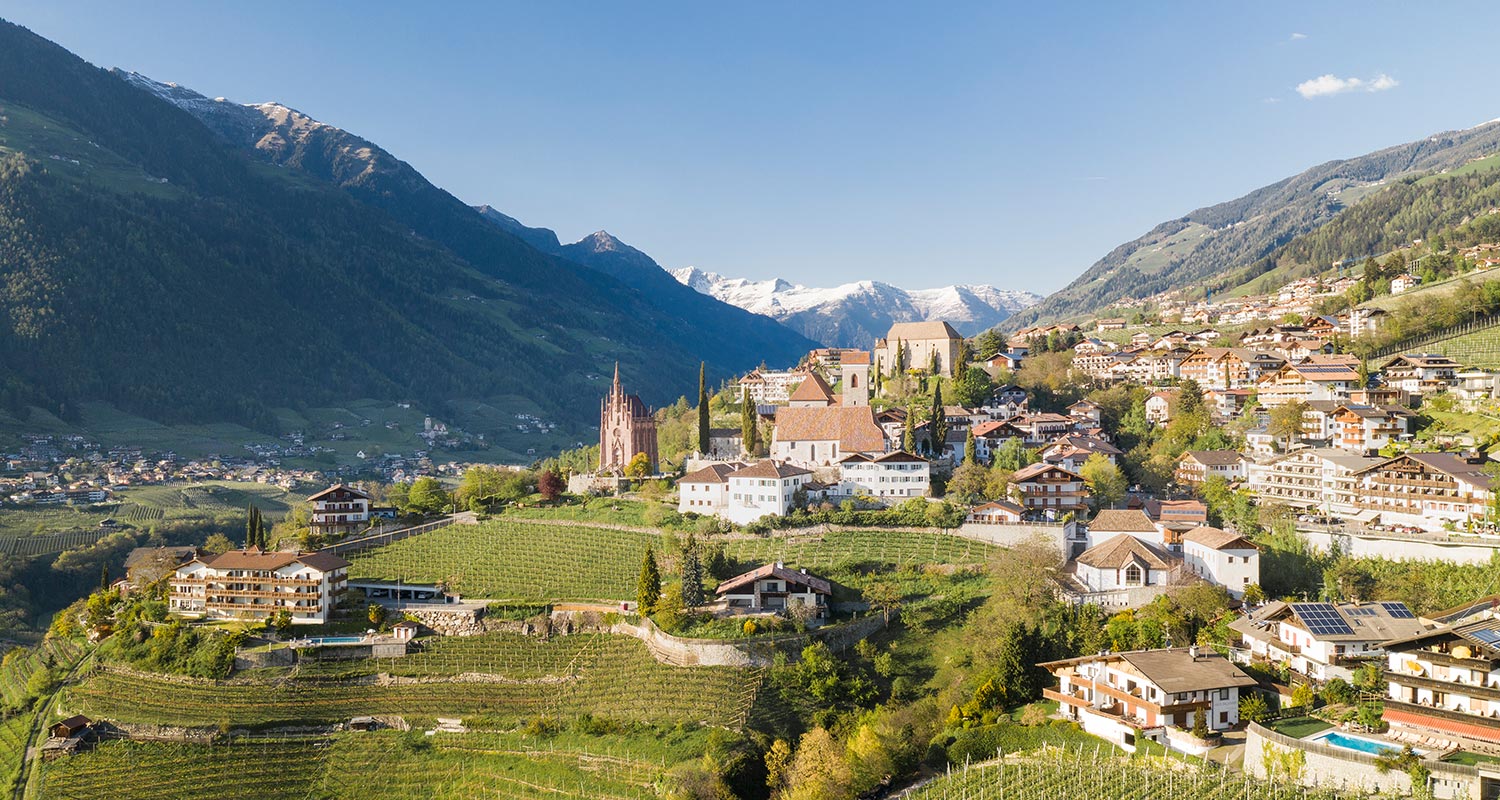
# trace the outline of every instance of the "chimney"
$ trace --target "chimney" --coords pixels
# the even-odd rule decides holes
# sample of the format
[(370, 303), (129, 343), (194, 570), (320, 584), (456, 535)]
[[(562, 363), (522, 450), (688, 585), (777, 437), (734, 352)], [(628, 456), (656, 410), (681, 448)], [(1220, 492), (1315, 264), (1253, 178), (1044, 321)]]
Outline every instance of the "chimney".
[(1197, 660), (1199, 655), (1198, 648), (1196, 644), (1190, 646), (1189, 651), (1190, 658), (1195, 661)]

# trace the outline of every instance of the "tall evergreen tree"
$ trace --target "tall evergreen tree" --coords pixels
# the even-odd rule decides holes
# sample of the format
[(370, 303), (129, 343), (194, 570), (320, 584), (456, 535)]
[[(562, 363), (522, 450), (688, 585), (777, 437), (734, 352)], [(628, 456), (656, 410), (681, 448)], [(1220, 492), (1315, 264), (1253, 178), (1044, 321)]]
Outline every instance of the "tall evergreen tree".
[(947, 431), (946, 412), (942, 397), (941, 382), (939, 381), (934, 391), (929, 429), (930, 433), (930, 452), (934, 455), (939, 455), (945, 443)]
[(964, 458), (964, 462), (968, 464), (975, 464), (977, 456), (976, 451), (976, 442), (973, 430), (970, 427), (966, 440)]
[(256, 507), (252, 504), (247, 504), (247, 514), (246, 529), (244, 541), (244, 547), (247, 549), (258, 546), (257, 542)]
[(690, 608), (702, 605), (705, 601), (703, 586), (703, 570), (699, 549), (694, 535), (690, 532), (683, 545), (681, 556), (681, 575), (683, 604)]
[(747, 390), (743, 395), (742, 402), (741, 427), (742, 447), (746, 455), (753, 456), (756, 444), (755, 440), (758, 432), (755, 418), (756, 414), (754, 404)]
[(898, 339), (895, 354), (894, 362), (892, 366), (891, 375), (893, 378), (899, 375), (904, 371), (906, 356), (905, 346), (903, 340)]
[(661, 596), (661, 576), (652, 547), (648, 545), (644, 556), (640, 574), (638, 579), (637, 594), (638, 610), (640, 614), (645, 615), (650, 613)]
[(902, 439), (902, 450), (909, 453), (915, 453), (915, 412), (913, 407), (909, 405), (906, 410)]
[(705, 362), (700, 362), (700, 373), (698, 403), (698, 452), (705, 455), (710, 452), (711, 431), (710, 422), (709, 399), (706, 387), (706, 366)]

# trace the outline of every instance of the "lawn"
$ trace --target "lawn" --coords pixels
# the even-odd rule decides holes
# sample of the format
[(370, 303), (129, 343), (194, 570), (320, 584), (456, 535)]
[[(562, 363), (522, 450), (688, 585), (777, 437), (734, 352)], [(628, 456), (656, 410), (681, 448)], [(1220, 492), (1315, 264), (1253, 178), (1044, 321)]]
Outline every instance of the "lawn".
[(1459, 750), (1443, 758), (1442, 762), (1471, 766), (1482, 764), (1500, 764), (1500, 756), (1495, 756)]
[(1305, 738), (1333, 727), (1330, 723), (1313, 717), (1303, 716), (1282, 719), (1269, 722), (1266, 726), (1279, 733), (1297, 739)]

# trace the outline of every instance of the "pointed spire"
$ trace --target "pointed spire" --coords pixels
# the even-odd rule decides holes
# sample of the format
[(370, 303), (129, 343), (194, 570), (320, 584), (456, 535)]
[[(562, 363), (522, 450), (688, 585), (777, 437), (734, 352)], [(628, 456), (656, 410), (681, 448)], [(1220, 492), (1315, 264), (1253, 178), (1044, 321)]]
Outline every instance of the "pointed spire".
[(620, 383), (619, 364), (616, 360), (614, 372), (613, 387), (617, 394), (620, 389)]

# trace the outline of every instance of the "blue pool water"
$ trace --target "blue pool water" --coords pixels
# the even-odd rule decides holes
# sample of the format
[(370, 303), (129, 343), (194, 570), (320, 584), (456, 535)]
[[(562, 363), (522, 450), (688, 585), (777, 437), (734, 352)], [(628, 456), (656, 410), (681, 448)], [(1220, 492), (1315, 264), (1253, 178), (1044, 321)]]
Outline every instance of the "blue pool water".
[[(1402, 749), (1393, 743), (1382, 742), (1365, 738), (1347, 735), (1336, 731), (1332, 731), (1313, 737), (1312, 741), (1316, 741), (1324, 744), (1374, 755), (1379, 755), (1392, 752), (1398, 752)], [(1418, 755), (1424, 755), (1423, 751), (1417, 750)]]
[(336, 637), (314, 637), (307, 640), (310, 644), (317, 645), (332, 645), (357, 644), (363, 641), (363, 637), (357, 636), (340, 636)]

